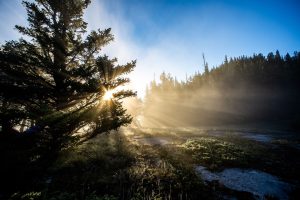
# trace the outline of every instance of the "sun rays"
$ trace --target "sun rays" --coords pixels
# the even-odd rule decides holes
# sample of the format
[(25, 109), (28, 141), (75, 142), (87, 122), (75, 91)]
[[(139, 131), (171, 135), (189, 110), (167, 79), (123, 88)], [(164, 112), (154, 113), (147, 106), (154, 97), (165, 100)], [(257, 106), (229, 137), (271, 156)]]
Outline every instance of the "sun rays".
[(113, 90), (107, 90), (104, 95), (103, 98), (103, 100), (108, 101), (113, 99), (114, 95), (113, 96), (114, 92)]

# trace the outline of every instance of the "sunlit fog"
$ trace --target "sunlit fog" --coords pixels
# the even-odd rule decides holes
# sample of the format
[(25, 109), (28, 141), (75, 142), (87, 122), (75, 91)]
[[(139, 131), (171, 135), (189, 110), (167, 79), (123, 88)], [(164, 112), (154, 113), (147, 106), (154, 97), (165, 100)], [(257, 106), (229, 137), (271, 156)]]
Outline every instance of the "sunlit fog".
[(176, 200), (249, 200), (295, 200), (300, 198), (300, 21), (299, 2), (292, 0), (253, 0), (249, 1), (227, 0), (26, 0), (1, 0), (0, 8), (0, 200)]

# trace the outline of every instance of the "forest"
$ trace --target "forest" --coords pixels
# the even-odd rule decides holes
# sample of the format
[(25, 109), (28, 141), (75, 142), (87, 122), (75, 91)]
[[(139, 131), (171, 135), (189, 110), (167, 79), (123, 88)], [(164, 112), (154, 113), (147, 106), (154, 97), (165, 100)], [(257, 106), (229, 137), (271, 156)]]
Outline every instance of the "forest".
[[(204, 73), (195, 73), (195, 75), (189, 77), (184, 81), (180, 81), (165, 72), (160, 75), (160, 82), (152, 81), (146, 91), (144, 110), (145, 117), (149, 126), (154, 125), (179, 126), (225, 126), (223, 125), (239, 126), (244, 125), (249, 127), (254, 125), (258, 128), (266, 127), (270, 127), (287, 130), (299, 130), (300, 119), (299, 112), (299, 101), (300, 53), (295, 51), (292, 57), (288, 53), (284, 56), (280, 55), (278, 50), (275, 54), (271, 52), (266, 57), (261, 54), (255, 54), (249, 57), (243, 56), (236, 58), (225, 58), (222, 64), (209, 70), (204, 57), (204, 64), (205, 69)], [(167, 117), (172, 115), (172, 121)]]
[(18, 40), (5, 41), (0, 48), (0, 200), (62, 200), (169, 199), (300, 199), (300, 159), (300, 125), (300, 53), (282, 55), (277, 51), (268, 55), (258, 54), (224, 59), (223, 63), (210, 69), (203, 53), (203, 73), (198, 72), (182, 81), (167, 72), (161, 74), (158, 81), (154, 80), (147, 86), (145, 98), (140, 99), (133, 87), (128, 87), (130, 74), (138, 66), (136, 59), (120, 65), (117, 58), (112, 58), (103, 53), (103, 48), (115, 40), (111, 28), (90, 30), (83, 14), (90, 4), (91, 0), (35, 0), (22, 3), (27, 12), (27, 24), (14, 26), (21, 36)]

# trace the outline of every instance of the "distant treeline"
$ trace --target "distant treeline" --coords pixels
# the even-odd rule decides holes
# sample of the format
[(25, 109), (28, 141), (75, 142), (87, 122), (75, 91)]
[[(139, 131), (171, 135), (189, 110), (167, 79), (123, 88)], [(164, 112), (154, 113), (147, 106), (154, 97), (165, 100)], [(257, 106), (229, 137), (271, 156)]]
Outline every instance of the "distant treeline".
[(192, 126), (241, 125), (250, 124), (253, 128), (262, 126), (277, 127), (282, 129), (299, 130), (300, 122), (300, 53), (296, 52), (291, 57), (288, 53), (283, 57), (277, 50), (275, 54), (269, 53), (266, 57), (261, 54), (255, 54), (249, 57), (243, 56), (229, 59), (225, 56), (224, 62), (219, 66), (209, 70), (208, 65), (204, 60), (204, 65), (205, 69), (204, 73), (197, 73), (186, 80), (180, 82), (169, 74), (162, 73), (160, 77), (160, 83), (156, 83), (155, 79), (147, 88), (144, 107), (144, 114), (148, 120), (148, 125), (185, 126)]

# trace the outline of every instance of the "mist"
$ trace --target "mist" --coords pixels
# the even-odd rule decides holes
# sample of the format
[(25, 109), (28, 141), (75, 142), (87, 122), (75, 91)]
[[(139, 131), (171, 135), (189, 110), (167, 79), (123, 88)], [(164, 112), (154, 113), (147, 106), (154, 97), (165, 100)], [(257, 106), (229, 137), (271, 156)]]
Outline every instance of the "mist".
[[(142, 124), (147, 127), (199, 127), (206, 128), (211, 127), (264, 128), (292, 130), (297, 129), (299, 105), (299, 96), (297, 93), (297, 82), (299, 81), (296, 74), (290, 74), (292, 64), (288, 67), (285, 59), (284, 60), (277, 51), (277, 55), (281, 60), (276, 70), (269, 72), (268, 65), (274, 65), (273, 61), (260, 55), (247, 58), (242, 57), (233, 59), (229, 62), (227, 61), (218, 67), (207, 71), (202, 74), (198, 73), (190, 77), (185, 81), (178, 82), (175, 77), (165, 73), (161, 74), (159, 83), (152, 81), (146, 92), (143, 109), (143, 120)], [(254, 68), (252, 63), (260, 57), (265, 63)]]
[(266, 199), (300, 199), (300, 51), (299, 3), (292, 0), (280, 1), (206, 1), (196, 0), (186, 1), (164, 0), (159, 1), (135, 0), (23, 0), (0, 1), (0, 29), (0, 151), (0, 199), (19, 200), (66, 199), (85, 200), (137, 200), (164, 199), (173, 200)]

